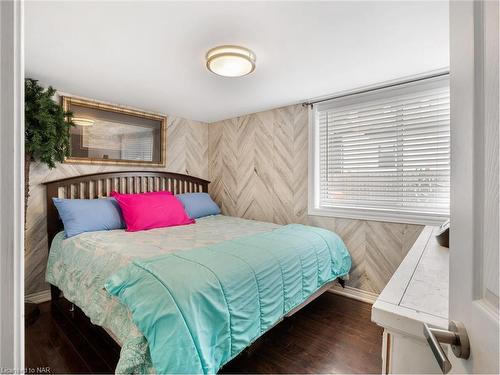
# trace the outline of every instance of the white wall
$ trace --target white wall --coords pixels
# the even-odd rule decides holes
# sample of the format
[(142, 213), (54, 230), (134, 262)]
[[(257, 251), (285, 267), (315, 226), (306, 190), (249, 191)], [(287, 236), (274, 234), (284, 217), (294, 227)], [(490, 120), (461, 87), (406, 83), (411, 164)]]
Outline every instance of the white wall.
[(23, 3), (16, 1), (0, 1), (0, 55), (1, 59), (0, 78), (0, 210), (0, 364), (0, 372), (4, 373), (10, 370), (19, 371), (24, 368), (24, 324), (22, 316), (24, 312), (23, 253), (23, 168), (24, 146), (23, 130), (24, 94), (24, 76), (22, 35)]

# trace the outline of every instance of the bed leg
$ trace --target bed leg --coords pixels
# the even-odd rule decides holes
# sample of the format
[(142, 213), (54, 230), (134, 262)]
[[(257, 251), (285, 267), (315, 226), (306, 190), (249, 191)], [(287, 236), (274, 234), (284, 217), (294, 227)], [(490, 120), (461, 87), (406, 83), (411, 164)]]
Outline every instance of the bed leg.
[(340, 278), (339, 277), (338, 281), (342, 288), (345, 288), (345, 280)]
[(51, 299), (53, 302), (59, 299), (61, 291), (60, 290), (60, 289), (53, 285), (50, 286), (51, 290)]

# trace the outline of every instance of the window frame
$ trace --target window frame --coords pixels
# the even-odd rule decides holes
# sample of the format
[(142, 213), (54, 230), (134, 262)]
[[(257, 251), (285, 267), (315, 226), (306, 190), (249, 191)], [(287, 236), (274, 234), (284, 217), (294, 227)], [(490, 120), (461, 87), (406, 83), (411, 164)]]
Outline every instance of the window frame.
[(396, 209), (386, 209), (362, 207), (320, 207), (319, 201), (320, 189), (319, 161), (320, 157), (319, 150), (319, 128), (317, 118), (318, 111), (342, 107), (361, 102), (367, 98), (374, 100), (390, 97), (398, 93), (410, 92), (414, 88), (419, 86), (440, 87), (444, 81), (449, 81), (449, 74), (442, 73), (432, 76), (416, 76), (410, 79), (394, 81), (381, 85), (371, 86), (359, 91), (347, 92), (338, 95), (331, 99), (309, 106), (309, 152), (308, 195), (308, 215), (333, 217), (342, 218), (411, 224), (428, 225), (437, 225), (450, 218), (448, 214), (443, 214), (430, 212), (410, 211), (400, 211)]

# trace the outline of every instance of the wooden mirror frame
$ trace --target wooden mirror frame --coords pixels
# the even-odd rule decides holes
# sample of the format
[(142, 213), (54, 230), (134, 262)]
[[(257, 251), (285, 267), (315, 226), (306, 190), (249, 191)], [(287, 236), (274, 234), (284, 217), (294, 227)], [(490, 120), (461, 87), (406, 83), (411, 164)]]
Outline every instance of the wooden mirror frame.
[(83, 107), (111, 112), (143, 118), (160, 122), (160, 159), (158, 162), (152, 161), (127, 160), (84, 157), (80, 157), (70, 156), (65, 159), (65, 163), (80, 164), (91, 164), (110, 165), (133, 166), (162, 167), (166, 165), (166, 140), (167, 117), (156, 114), (119, 106), (104, 103), (96, 101), (68, 96), (61, 96), (62, 107), (64, 111), (71, 111), (71, 104), (77, 105)]

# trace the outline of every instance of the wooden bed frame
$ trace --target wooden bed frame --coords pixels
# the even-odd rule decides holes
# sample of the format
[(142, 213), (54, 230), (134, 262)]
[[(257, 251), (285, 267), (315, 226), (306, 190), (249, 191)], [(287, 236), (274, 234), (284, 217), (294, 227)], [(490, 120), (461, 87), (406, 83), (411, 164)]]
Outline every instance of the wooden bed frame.
[[(57, 210), (52, 201), (54, 197), (70, 199), (94, 199), (108, 196), (113, 191), (124, 193), (136, 193), (169, 190), (176, 194), (195, 192), (208, 192), (209, 181), (203, 179), (176, 173), (156, 171), (123, 171), (119, 172), (111, 172), (90, 174), (56, 180), (44, 183), (46, 187), (47, 215), (47, 230), (49, 249), (55, 235), (63, 229)], [(333, 284), (335, 280), (324, 285), (300, 305), (291, 310), (285, 317), (289, 317), (328, 290)], [(59, 299), (61, 292), (56, 286), (51, 285), (51, 298), (53, 303)], [(93, 331), (101, 335), (109, 335), (103, 328), (94, 326)], [(343, 280), (337, 279), (343, 287)], [(78, 313), (79, 308), (74, 308)], [(107, 337), (114, 342), (113, 338)]]

